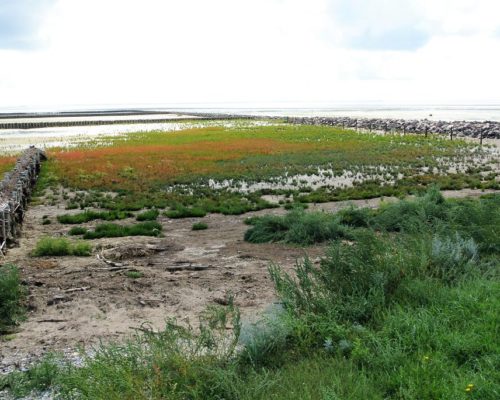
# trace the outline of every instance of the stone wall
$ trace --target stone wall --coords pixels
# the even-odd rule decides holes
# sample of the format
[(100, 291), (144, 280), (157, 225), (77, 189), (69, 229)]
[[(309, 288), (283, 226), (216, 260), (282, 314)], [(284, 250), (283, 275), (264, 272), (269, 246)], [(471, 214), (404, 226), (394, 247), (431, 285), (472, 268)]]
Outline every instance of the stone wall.
[(362, 118), (358, 119), (347, 117), (309, 117), (301, 118), (290, 117), (284, 118), (286, 122), (290, 123), (314, 125), (324, 125), (355, 129), (362, 129), (372, 131), (394, 132), (421, 134), (440, 134), (450, 136), (451, 139), (456, 136), (476, 138), (480, 140), (484, 138), (495, 139), (500, 139), (500, 122), (488, 121), (441, 121), (419, 120), (389, 119), (374, 119)]
[(19, 235), (21, 222), (22, 223), (28, 202), (39, 174), (41, 163), (46, 157), (43, 151), (34, 147), (30, 147), (22, 154), (11, 171), (5, 174), (4, 178), (0, 182), (0, 252), (4, 252), (9, 242), (14, 242)]

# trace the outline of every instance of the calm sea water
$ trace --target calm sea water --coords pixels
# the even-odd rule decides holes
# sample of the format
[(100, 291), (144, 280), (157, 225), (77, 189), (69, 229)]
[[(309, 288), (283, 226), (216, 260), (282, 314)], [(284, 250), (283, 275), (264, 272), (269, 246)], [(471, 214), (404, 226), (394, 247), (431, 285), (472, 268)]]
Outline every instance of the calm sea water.
[(453, 121), (459, 120), (472, 121), (500, 121), (500, 104), (494, 105), (421, 105), (417, 106), (383, 105), (344, 105), (324, 107), (236, 107), (224, 105), (218, 106), (160, 106), (122, 105), (99, 107), (84, 106), (56, 107), (40, 109), (24, 108), (0, 108), (0, 114), (10, 112), (48, 112), (89, 110), (93, 111), (114, 110), (135, 110), (181, 112), (187, 113), (192, 112), (205, 112), (267, 116), (265, 115), (276, 116), (347, 116), (361, 118), (390, 118), (421, 119)]
[(385, 118), (408, 119), (422, 119), (452, 121), (500, 121), (500, 105), (474, 106), (429, 106), (409, 106), (405, 107), (397, 106), (343, 106), (322, 108), (229, 108), (183, 109), (183, 111), (190, 112), (201, 111), (255, 115), (262, 116), (290, 116), (305, 117), (309, 116), (332, 117), (344, 116), (358, 118)]

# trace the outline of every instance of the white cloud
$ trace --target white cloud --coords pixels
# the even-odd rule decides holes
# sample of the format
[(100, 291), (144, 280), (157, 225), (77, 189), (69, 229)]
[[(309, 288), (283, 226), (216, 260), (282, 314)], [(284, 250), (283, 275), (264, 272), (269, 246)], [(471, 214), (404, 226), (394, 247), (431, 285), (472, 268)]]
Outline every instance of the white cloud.
[[(361, 2), (314, 0), (256, 0), (252, 1), (220, 0), (207, 1), (197, 0), (171, 1), (149, 0), (58, 0), (44, 20), (38, 37), (46, 45), (37, 49), (0, 50), (0, 106), (26, 105), (123, 104), (159, 103), (163, 104), (237, 102), (268, 104), (272, 102), (311, 102), (380, 101), (395, 102), (500, 101), (500, 80), (495, 77), (500, 67), (499, 6), (495, 1), (437, 0), (406, 1), (384, 0)], [(410, 43), (414, 32), (423, 32), (426, 39)]]

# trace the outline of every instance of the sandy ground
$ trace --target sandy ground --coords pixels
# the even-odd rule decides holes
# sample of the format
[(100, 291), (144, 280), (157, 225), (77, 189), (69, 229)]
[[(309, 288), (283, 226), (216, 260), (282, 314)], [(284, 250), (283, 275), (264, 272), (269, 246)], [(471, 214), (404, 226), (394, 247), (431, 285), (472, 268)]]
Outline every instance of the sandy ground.
[[(28, 317), (15, 334), (0, 342), (0, 371), (6, 371), (25, 365), (45, 353), (55, 351), (72, 352), (75, 348), (125, 338), (144, 322), (156, 329), (161, 329), (167, 316), (193, 321), (208, 304), (225, 304), (229, 295), (234, 295), (236, 304), (240, 307), (244, 319), (255, 319), (258, 314), (276, 300), (267, 269), (272, 262), (290, 271), (306, 254), (316, 263), (324, 253), (325, 245), (303, 248), (280, 244), (251, 244), (243, 241), (243, 236), (248, 227), (243, 220), (251, 215), (284, 214), (284, 209), (265, 210), (240, 216), (209, 215), (204, 218), (173, 220), (161, 216), (159, 220), (164, 228), (164, 238), (136, 237), (92, 240), (95, 249), (92, 257), (53, 257), (33, 258), (28, 255), (42, 235), (56, 236), (66, 233), (71, 226), (58, 224), (56, 216), (70, 211), (54, 206), (31, 206), (27, 213), (19, 246), (10, 249), (2, 262), (19, 265), (28, 291)], [(391, 201), (395, 199), (373, 199), (312, 205), (309, 209), (337, 210), (352, 204), (362, 207), (378, 207), (381, 201)], [(448, 197), (477, 196), (485, 192), (473, 190), (465, 190), (457, 192), (443, 192)], [(203, 231), (191, 231), (192, 224), (202, 220), (210, 227)], [(143, 277), (134, 280), (125, 274), (130, 270), (142, 272)], [(114, 267), (97, 258), (97, 254), (117, 263)], [(51, 225), (41, 225), (44, 214), (52, 220)]]

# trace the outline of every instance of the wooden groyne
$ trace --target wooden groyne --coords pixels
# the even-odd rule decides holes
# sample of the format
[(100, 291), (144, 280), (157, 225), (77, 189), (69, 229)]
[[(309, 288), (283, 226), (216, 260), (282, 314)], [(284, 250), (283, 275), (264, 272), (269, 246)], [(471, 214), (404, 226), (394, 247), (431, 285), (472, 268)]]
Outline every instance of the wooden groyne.
[(0, 252), (4, 253), (8, 243), (14, 241), (19, 235), (21, 223), (22, 223), (28, 202), (39, 174), (42, 161), (46, 159), (45, 153), (41, 150), (34, 147), (29, 147), (18, 159), (12, 171), (8, 172), (0, 182)]
[(394, 132), (420, 134), (426, 135), (433, 134), (439, 134), (448, 136), (452, 139), (458, 136), (476, 138), (482, 142), (483, 139), (500, 139), (500, 122), (494, 121), (441, 121), (419, 120), (391, 119), (375, 119), (361, 118), (339, 117), (285, 117), (284, 120), (289, 123), (313, 125), (322, 125), (335, 126), (352, 129), (361, 129), (371, 131)]
[(0, 121), (0, 129), (33, 129), (57, 127), (85, 126), (110, 125), (140, 124), (163, 123), (169, 123), (193, 121), (198, 121), (220, 119), (218, 120), (235, 119), (240, 117), (228, 116), (209, 117), (201, 116), (197, 116), (193, 115), (193, 118), (162, 118), (146, 119), (98, 120), (100, 119), (86, 120), (50, 121), (34, 121), (4, 122)]

